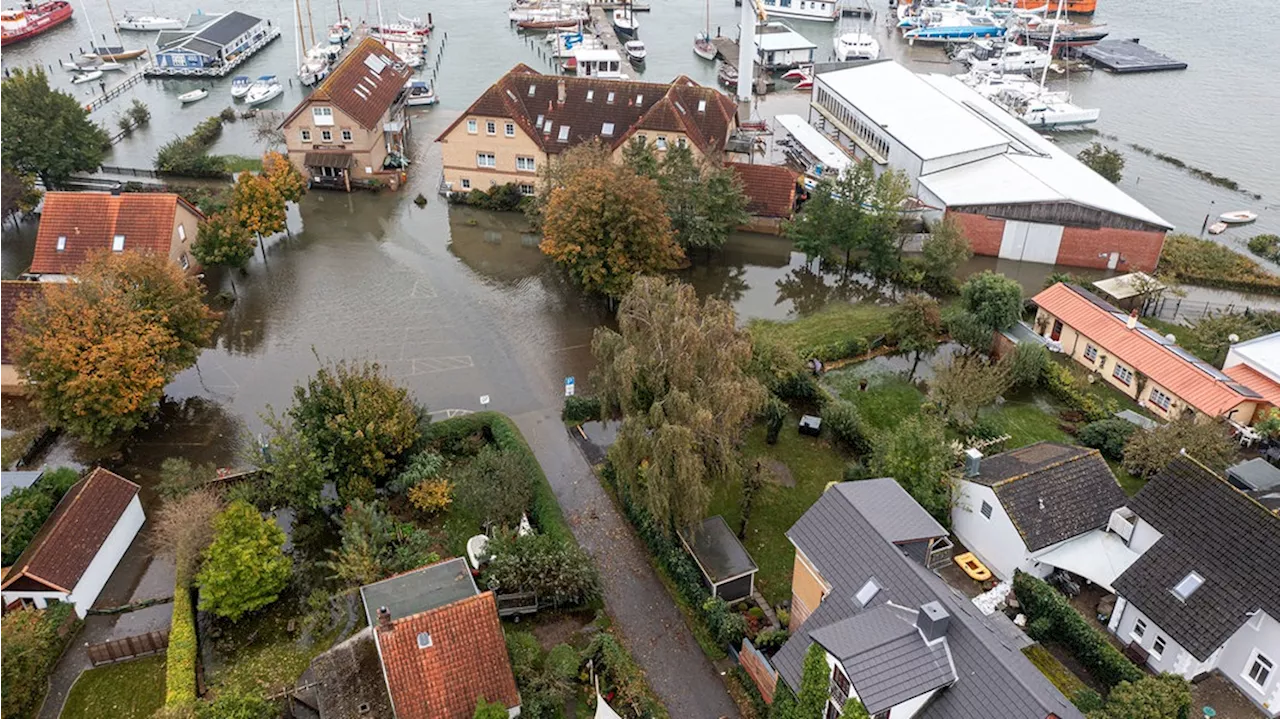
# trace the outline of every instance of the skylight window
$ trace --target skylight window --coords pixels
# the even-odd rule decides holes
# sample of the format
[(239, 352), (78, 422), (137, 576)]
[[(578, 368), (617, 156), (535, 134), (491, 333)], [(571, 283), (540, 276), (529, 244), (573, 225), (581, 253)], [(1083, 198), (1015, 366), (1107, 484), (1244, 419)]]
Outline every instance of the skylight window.
[(636, 97), (636, 105), (639, 106), (643, 104), (643, 98), (644, 98), (643, 94), (638, 94)]
[(876, 579), (873, 577), (868, 579), (855, 595), (854, 599), (860, 608), (865, 608), (877, 595), (881, 588)]
[(430, 633), (426, 632), (422, 632), (417, 635), (417, 644), (420, 649), (430, 648), (433, 644), (433, 642)]
[(112, 244), (112, 250), (115, 252), (123, 252), (125, 240), (125, 235), (115, 235)]
[(60, 252), (65, 250), (66, 242), (66, 236), (58, 236), (57, 240), (56, 249)]
[(1187, 575), (1173, 588), (1172, 593), (1181, 601), (1186, 601), (1204, 582), (1204, 577), (1193, 571)]
[(699, 100), (697, 111), (701, 113), (705, 112), (706, 108), (706, 100)]
[(570, 126), (566, 125), (561, 125), (558, 137), (558, 141), (563, 142), (567, 142), (569, 138)]
[(589, 102), (593, 101), (594, 94), (594, 90), (589, 89), (586, 94), (586, 101)]
[(611, 92), (608, 93), (607, 98), (607, 103), (611, 104), (614, 103), (615, 99), (615, 93), (611, 91)]
[(528, 90), (528, 96), (532, 97), (536, 95), (536, 85), (530, 83)]
[(609, 137), (613, 135), (614, 129), (614, 123), (608, 122), (604, 122), (602, 126), (601, 134), (604, 136)]
[(380, 74), (387, 64), (382, 57), (375, 54), (370, 54), (365, 57), (364, 62), (365, 65), (376, 74)]

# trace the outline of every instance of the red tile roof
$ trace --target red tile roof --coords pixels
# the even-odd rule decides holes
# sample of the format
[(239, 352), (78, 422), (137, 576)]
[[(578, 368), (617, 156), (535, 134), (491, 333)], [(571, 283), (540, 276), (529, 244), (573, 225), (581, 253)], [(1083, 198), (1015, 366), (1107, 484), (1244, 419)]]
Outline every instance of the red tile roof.
[(1139, 323), (1137, 329), (1129, 330), (1126, 323), (1128, 315), (1082, 289), (1059, 282), (1032, 298), (1036, 304), (1097, 344), (1100, 348), (1151, 379), (1203, 413), (1215, 418), (1245, 401), (1258, 400), (1229, 380), (1218, 378), (1194, 361), (1175, 353), (1172, 349), (1142, 332), (1148, 328)]
[[(520, 704), (493, 593), (485, 592), (432, 610), (393, 620), (390, 627), (377, 627), (383, 665), (397, 719), (471, 719), (479, 697), (512, 708)], [(422, 632), (430, 635), (430, 646), (420, 649), (418, 637)]]
[(1240, 363), (1224, 369), (1224, 373), (1233, 379), (1253, 390), (1260, 395), (1269, 403), (1280, 408), (1280, 384), (1268, 376), (1262, 373), (1245, 363)]
[(787, 168), (778, 166), (736, 163), (727, 163), (743, 183), (743, 188), (748, 198), (747, 212), (753, 216), (771, 217), (790, 217), (793, 213), (798, 174)]
[(25, 577), (24, 587), (32, 581), (55, 590), (71, 593), (138, 491), (140, 486), (100, 467), (70, 488), (23, 553), (13, 564), (3, 583), (5, 589)]
[[(30, 272), (37, 274), (74, 274), (91, 252), (111, 249), (114, 236), (125, 235), (125, 250), (151, 252), (168, 256), (172, 243), (177, 207), (181, 204), (199, 219), (205, 218), (197, 209), (174, 193), (125, 193), (118, 195), (93, 192), (51, 192), (46, 193)], [(57, 251), (58, 236), (66, 237), (65, 250)]]
[(0, 364), (9, 364), (11, 360), (11, 345), (7, 335), (14, 326), (16, 313), (19, 306), (28, 301), (43, 289), (42, 283), (27, 281), (2, 281), (0, 285)]
[[(487, 90), (453, 123), (437, 139), (442, 142), (467, 117), (482, 116), (513, 119), (546, 152), (555, 154), (582, 142), (598, 137), (610, 148), (618, 148), (637, 131), (662, 132), (682, 132), (704, 154), (720, 151), (736, 122), (736, 105), (733, 99), (715, 89), (699, 85), (683, 75), (666, 84), (543, 75), (519, 63)], [(569, 127), (566, 141), (559, 140), (562, 127)], [(602, 134), (606, 123), (613, 125), (611, 136)], [(561, 85), (565, 92), (565, 101), (558, 101)]]
[[(347, 55), (322, 83), (287, 116), (281, 126), (287, 125), (305, 109), (317, 103), (332, 103), (367, 130), (378, 130), (383, 116), (392, 105), (412, 74), (412, 70), (381, 42), (371, 37), (365, 37)], [(374, 71), (369, 62), (383, 66), (380, 71)]]

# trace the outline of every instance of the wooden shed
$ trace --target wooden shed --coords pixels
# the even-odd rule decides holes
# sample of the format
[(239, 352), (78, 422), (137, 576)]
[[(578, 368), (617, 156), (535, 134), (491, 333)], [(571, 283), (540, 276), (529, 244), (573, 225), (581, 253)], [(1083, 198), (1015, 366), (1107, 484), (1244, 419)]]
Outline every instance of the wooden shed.
[(704, 520), (691, 528), (679, 532), (682, 544), (697, 564), (712, 594), (729, 602), (739, 601), (750, 596), (754, 590), (754, 575), (759, 569), (722, 516), (717, 515)]

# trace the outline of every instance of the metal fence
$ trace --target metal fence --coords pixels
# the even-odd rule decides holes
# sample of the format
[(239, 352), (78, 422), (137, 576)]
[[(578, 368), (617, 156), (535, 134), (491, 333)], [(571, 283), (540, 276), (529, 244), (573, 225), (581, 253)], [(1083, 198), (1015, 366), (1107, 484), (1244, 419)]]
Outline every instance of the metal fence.
[(1271, 308), (1254, 307), (1236, 303), (1218, 303), (1207, 301), (1192, 300), (1176, 297), (1162, 297), (1149, 300), (1143, 305), (1141, 315), (1169, 321), (1177, 321), (1182, 319), (1193, 320), (1220, 314), (1246, 314), (1259, 311), (1277, 311)]
[(93, 667), (157, 653), (166, 650), (169, 639), (169, 631), (166, 629), (87, 646), (87, 653)]
[(107, 174), (126, 175), (137, 177), (157, 178), (161, 176), (153, 170), (142, 168), (136, 168), (104, 165), (99, 167), (99, 172)]

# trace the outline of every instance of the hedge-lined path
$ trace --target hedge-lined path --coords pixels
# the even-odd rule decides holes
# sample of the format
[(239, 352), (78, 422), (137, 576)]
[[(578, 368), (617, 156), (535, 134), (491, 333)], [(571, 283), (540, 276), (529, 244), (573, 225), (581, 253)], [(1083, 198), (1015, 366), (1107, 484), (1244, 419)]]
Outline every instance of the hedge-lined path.
[(616, 510), (561, 420), (558, 409), (519, 414), (513, 418), (532, 448), (580, 545), (594, 558), (601, 573), (605, 604), (629, 650), (646, 673), (649, 683), (673, 719), (715, 719), (738, 716), (738, 712), (714, 666), (698, 646), (678, 607), (656, 574), (646, 550), (627, 520)]

